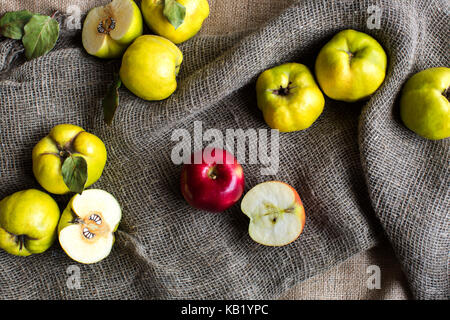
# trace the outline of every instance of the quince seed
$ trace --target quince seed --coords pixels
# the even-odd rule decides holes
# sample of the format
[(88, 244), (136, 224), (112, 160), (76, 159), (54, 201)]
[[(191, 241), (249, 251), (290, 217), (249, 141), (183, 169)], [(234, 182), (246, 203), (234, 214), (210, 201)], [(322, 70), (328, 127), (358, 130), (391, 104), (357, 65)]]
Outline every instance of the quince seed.
[(88, 239), (92, 239), (95, 235), (96, 234), (91, 233), (87, 227), (86, 227), (84, 228), (83, 229), (83, 236)]

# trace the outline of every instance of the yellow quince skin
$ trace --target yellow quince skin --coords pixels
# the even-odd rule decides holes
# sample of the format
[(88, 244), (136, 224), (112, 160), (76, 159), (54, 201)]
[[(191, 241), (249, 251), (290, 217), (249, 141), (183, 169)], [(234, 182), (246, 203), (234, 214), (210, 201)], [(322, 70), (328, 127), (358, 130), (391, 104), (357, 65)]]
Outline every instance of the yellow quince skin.
[(19, 191), (6, 197), (0, 201), (0, 248), (11, 254), (19, 256), (28, 256), (46, 251), (53, 243), (57, 235), (57, 227), (60, 216), (60, 211), (56, 202), (47, 194), (41, 191), (34, 189)]
[(264, 71), (259, 77), (256, 84), (257, 100), (258, 109), (262, 110), (265, 121), (272, 129), (277, 129), (282, 132), (289, 132), (303, 130), (311, 126), (321, 114), (323, 110), (325, 102), (323, 95), (316, 83), (313, 76), (309, 70), (305, 65), (297, 63), (286, 63)]
[(438, 140), (450, 137), (450, 68), (444, 67), (437, 67), (424, 70), (413, 75), (406, 83), (402, 91), (400, 102), (400, 114), (403, 122), (410, 130), (423, 137), (432, 140)]
[(165, 5), (167, 1), (161, 0), (143, 0), (142, 2), (141, 9), (146, 23), (155, 33), (168, 39), (177, 44), (184, 42), (194, 36), (201, 28), (204, 20), (208, 17), (210, 11), (207, 0), (177, 0), (177, 5), (185, 6), (185, 16), (182, 24), (175, 28), (164, 14)]
[(144, 35), (136, 39), (133, 43), (126, 51), (123, 57), (120, 72), (120, 77), (123, 84), (132, 92), (137, 96), (145, 100), (162, 100), (167, 98), (176, 90), (177, 86), (176, 75), (177, 77), (183, 58), (181, 50), (169, 40), (159, 36), (153, 35)]
[(387, 64), (387, 57), (385, 52), (381, 45), (373, 38), (367, 34), (354, 30), (349, 29), (337, 33), (320, 51), (317, 57), (315, 65), (315, 73), (318, 83), (325, 94), (332, 99), (347, 102), (353, 102), (367, 98), (375, 92), (380, 86), (384, 80)]
[(64, 160), (68, 157), (83, 157), (87, 164), (87, 178), (84, 188), (88, 187), (94, 183), (100, 178), (107, 160), (107, 152), (104, 143), (96, 136), (87, 132), (82, 128), (78, 126), (70, 124), (61, 124), (54, 127), (49, 134), (37, 143), (32, 152), (33, 172), (37, 180), (42, 187), (49, 192), (55, 194), (65, 194), (71, 191), (64, 181), (62, 174), (62, 167)]

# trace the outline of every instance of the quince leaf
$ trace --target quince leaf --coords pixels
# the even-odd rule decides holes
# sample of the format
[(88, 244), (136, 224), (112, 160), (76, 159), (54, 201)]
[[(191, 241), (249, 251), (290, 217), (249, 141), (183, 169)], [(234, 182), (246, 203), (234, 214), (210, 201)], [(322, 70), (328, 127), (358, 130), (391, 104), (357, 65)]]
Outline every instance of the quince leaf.
[(26, 23), (31, 19), (34, 14), (27, 10), (21, 10), (23, 11), (10, 12), (6, 13), (0, 20), (0, 34), (5, 37), (13, 39), (18, 40), (22, 39), (24, 31), (23, 30)]
[(164, 8), (163, 13), (164, 15), (175, 28), (176, 29), (183, 23), (185, 18), (186, 12), (186, 8), (175, 0), (164, 0)]
[(71, 192), (79, 193), (81, 194), (84, 189), (85, 184), (87, 180), (87, 162), (83, 157), (79, 156), (68, 156), (64, 161), (62, 167), (62, 174), (63, 180)]
[(102, 101), (102, 106), (104, 114), (104, 121), (109, 125), (111, 125), (117, 108), (119, 104), (119, 89), (122, 83), (120, 78), (117, 73), (107, 92), (105, 96)]
[(25, 56), (30, 60), (43, 55), (52, 50), (59, 36), (59, 25), (57, 21), (48, 16), (35, 14), (24, 27), (25, 34), (22, 39), (23, 44), (25, 48)]

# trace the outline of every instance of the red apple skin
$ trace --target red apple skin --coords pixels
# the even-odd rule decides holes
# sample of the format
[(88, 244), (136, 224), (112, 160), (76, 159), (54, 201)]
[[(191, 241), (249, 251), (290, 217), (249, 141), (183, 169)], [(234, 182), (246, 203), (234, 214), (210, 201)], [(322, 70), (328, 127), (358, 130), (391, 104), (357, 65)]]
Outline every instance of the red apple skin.
[[(221, 212), (233, 206), (241, 197), (244, 190), (245, 180), (242, 166), (237, 161), (232, 154), (225, 150), (214, 148), (205, 153), (204, 150), (198, 151), (191, 156), (191, 164), (187, 164), (183, 165), (181, 176), (181, 192), (186, 201), (193, 207), (203, 210), (214, 212)], [(223, 160), (222, 163), (216, 163), (216, 156), (221, 156)], [(198, 153), (202, 153), (201, 163), (194, 163), (194, 159), (201, 159)]]

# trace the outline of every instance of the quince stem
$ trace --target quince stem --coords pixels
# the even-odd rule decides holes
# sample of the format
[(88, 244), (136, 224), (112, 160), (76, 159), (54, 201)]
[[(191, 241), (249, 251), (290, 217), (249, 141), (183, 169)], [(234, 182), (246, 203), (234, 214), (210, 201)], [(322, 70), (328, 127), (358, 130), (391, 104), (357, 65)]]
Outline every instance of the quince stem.
[(291, 86), (292, 82), (289, 82), (288, 86), (284, 88), (280, 85), (280, 88), (278, 89), (273, 90), (272, 92), (277, 95), (284, 96), (289, 95), (291, 89), (297, 88), (295, 86)]
[(65, 150), (62, 150), (59, 152), (59, 156), (64, 159), (65, 159), (71, 156), (71, 153)]
[(449, 101), (450, 101), (450, 87), (447, 87), (442, 93), (443, 96)]
[(17, 235), (19, 236), (15, 236), (17, 237), (17, 241), (19, 244), (19, 250), (22, 250), (24, 246), (25, 238), (25, 236), (23, 235)]

